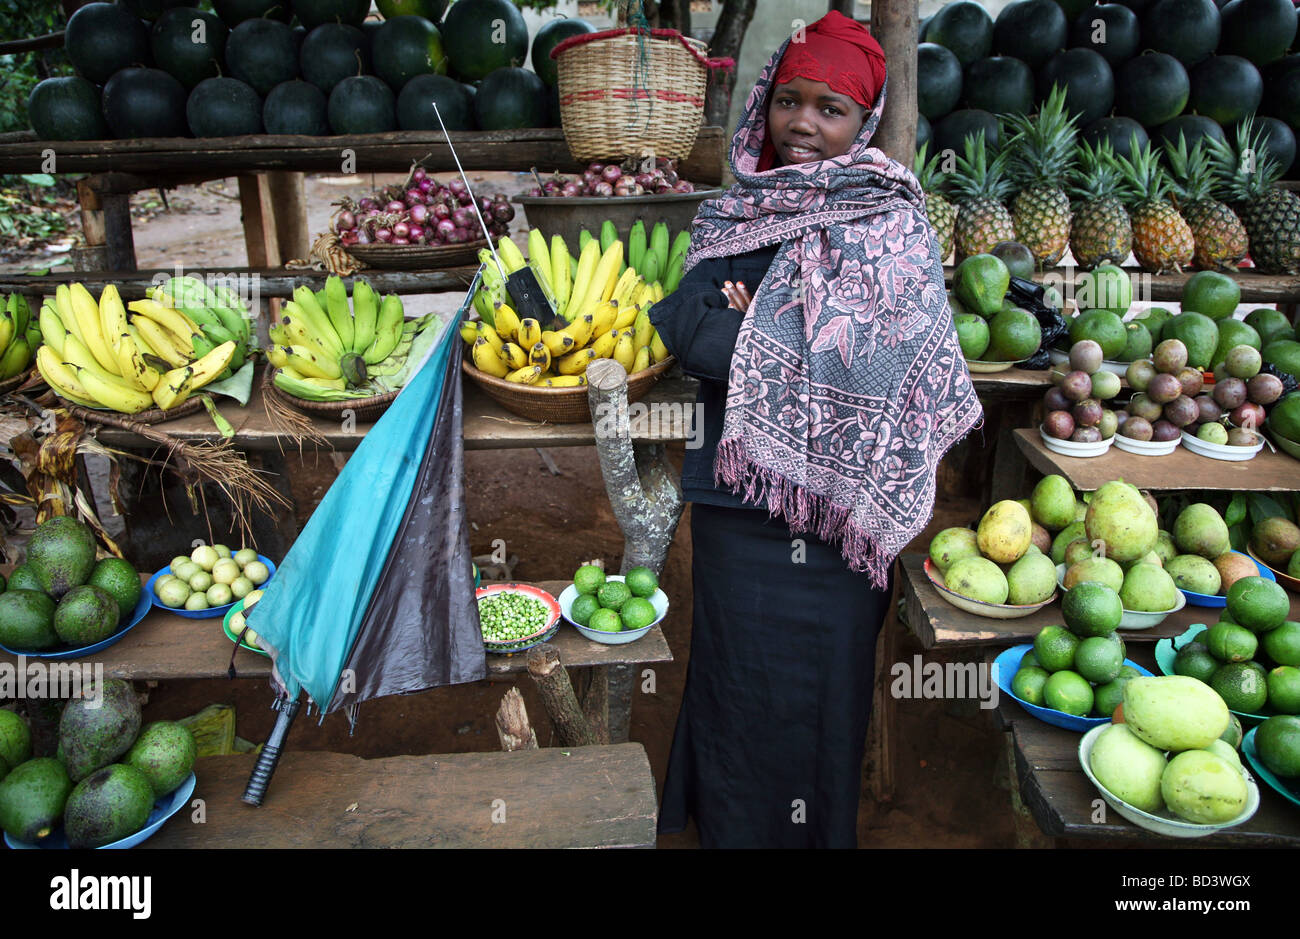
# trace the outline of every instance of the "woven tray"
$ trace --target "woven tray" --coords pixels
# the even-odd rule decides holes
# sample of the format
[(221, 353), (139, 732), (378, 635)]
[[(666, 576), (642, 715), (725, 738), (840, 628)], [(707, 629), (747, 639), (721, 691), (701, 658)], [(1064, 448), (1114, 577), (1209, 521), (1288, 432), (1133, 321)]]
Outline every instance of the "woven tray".
[(18, 388), (29, 378), (32, 373), (32, 369), (28, 369), (18, 375), (0, 382), (0, 394), (5, 394)]
[(344, 401), (321, 402), (302, 399), (287, 393), (274, 384), (270, 368), (264, 374), (264, 394), (268, 394), (309, 416), (325, 420), (343, 421), (345, 411), (351, 411), (355, 420), (362, 423), (369, 423), (378, 420), (388, 408), (400, 392), (395, 392)]
[[(462, 371), (483, 389), (486, 394), (507, 410), (522, 417), (554, 423), (585, 423), (591, 421), (587, 387), (553, 388), (524, 385), (487, 375), (476, 367), (467, 359), (462, 359)], [(627, 400), (633, 402), (644, 396), (676, 359), (671, 356), (661, 362), (628, 377)]]
[[(105, 410), (104, 414), (116, 417), (147, 424), (159, 424), (195, 413), (204, 407), (200, 396), (192, 396), (176, 407), (169, 410), (153, 409), (133, 414)], [(80, 407), (94, 419), (97, 410), (68, 401), (55, 393), (56, 399), (66, 407)]]
[(431, 270), (477, 263), (477, 252), (488, 244), (484, 238), (473, 242), (444, 246), (371, 244), (367, 245), (350, 245), (346, 249), (352, 256), (374, 268), (405, 270)]

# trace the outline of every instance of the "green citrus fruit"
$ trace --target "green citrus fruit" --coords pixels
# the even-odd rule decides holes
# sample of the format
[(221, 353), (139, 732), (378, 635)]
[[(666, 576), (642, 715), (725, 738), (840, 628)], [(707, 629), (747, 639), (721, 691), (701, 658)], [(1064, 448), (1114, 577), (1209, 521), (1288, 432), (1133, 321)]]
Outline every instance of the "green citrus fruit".
[(1045, 706), (1043, 689), (1049, 677), (1049, 673), (1041, 667), (1022, 667), (1018, 670), (1013, 678), (1011, 686), (1012, 693), (1017, 697), (1026, 702), (1038, 706)]
[(1087, 715), (1094, 707), (1094, 692), (1087, 680), (1077, 673), (1069, 670), (1063, 670), (1051, 674), (1044, 686), (1044, 699), (1049, 708), (1080, 717)]
[(592, 615), (601, 608), (595, 596), (587, 594), (581, 594), (573, 601), (570, 611), (570, 619), (579, 625), (588, 626)]
[(576, 571), (574, 577), (574, 586), (580, 594), (588, 595), (595, 594), (599, 587), (606, 582), (606, 577), (603, 569), (595, 565), (585, 565)]

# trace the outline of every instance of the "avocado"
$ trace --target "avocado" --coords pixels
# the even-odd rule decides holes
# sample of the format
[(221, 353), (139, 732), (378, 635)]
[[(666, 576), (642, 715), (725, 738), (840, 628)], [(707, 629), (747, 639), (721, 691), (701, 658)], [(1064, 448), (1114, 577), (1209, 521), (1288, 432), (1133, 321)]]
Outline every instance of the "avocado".
[(0, 757), (0, 781), (2, 781), (8, 774), (10, 770), (10, 764), (2, 757)]
[(119, 679), (111, 679), (104, 682), (99, 691), (102, 701), (96, 695), (71, 699), (64, 709), (59, 728), (59, 746), (70, 777), (75, 782), (79, 782), (98, 769), (112, 763), (129, 750), (138, 735), (142, 720), (139, 702), (129, 682)]
[(11, 769), (30, 759), (32, 750), (30, 730), (25, 720), (14, 711), (0, 708), (0, 756)]
[(113, 764), (101, 768), (78, 783), (67, 799), (64, 815), (64, 829), (70, 848), (95, 848), (115, 842), (140, 830), (146, 824), (154, 803), (153, 791), (146, 776), (133, 766), (122, 764)]
[(11, 649), (24, 651), (48, 649), (59, 644), (59, 638), (53, 627), (55, 604), (53, 600), (43, 593), (24, 589), (12, 589), (0, 595), (0, 643)]
[(95, 539), (89, 527), (77, 520), (66, 516), (56, 516), (40, 525), (29, 542), (26, 562), (36, 574), (44, 591), (58, 600), (73, 587), (86, 583), (94, 569), (96, 549)]
[(9, 578), (8, 590), (28, 590), (38, 592), (43, 592), (43, 588), (39, 579), (32, 568), (25, 563), (14, 568)]
[(34, 843), (48, 836), (63, 814), (66, 802), (73, 787), (65, 768), (58, 760), (51, 758), (36, 758), (15, 767), (0, 783), (0, 827), (15, 839), (27, 843)]
[(107, 558), (97, 563), (88, 581), (90, 585), (100, 588), (114, 597), (118, 604), (121, 620), (129, 617), (133, 612), (140, 599), (143, 589), (139, 574), (129, 562), (119, 558)]
[(156, 721), (145, 726), (136, 742), (126, 756), (124, 762), (138, 769), (146, 776), (156, 796), (160, 797), (171, 793), (189, 776), (197, 755), (197, 748), (193, 736), (185, 726), (171, 721)]
[(86, 584), (73, 588), (66, 593), (55, 610), (53, 622), (54, 628), (60, 639), (72, 646), (87, 646), (107, 638), (115, 632), (120, 614), (118, 603), (110, 593), (96, 586)]

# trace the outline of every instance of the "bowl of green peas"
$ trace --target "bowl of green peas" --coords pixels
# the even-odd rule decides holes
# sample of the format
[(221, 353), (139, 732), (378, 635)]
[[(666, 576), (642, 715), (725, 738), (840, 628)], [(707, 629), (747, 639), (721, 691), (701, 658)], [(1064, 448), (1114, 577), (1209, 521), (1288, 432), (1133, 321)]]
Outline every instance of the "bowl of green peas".
[(559, 602), (550, 594), (534, 585), (518, 583), (499, 583), (477, 588), (476, 595), (485, 650), (494, 654), (508, 654), (526, 650), (549, 640), (558, 630), (561, 614)]

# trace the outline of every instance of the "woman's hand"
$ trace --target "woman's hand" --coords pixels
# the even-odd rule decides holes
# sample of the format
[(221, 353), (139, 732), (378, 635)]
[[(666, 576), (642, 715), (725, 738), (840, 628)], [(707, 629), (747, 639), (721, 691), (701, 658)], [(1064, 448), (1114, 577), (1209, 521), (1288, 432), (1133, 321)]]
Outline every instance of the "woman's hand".
[(742, 312), (746, 311), (752, 299), (751, 295), (743, 283), (738, 281), (734, 283), (730, 281), (724, 281), (722, 292), (729, 302), (729, 306)]

